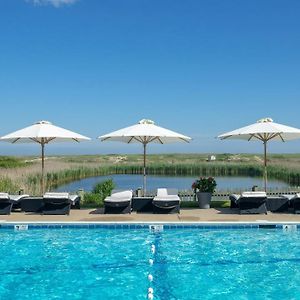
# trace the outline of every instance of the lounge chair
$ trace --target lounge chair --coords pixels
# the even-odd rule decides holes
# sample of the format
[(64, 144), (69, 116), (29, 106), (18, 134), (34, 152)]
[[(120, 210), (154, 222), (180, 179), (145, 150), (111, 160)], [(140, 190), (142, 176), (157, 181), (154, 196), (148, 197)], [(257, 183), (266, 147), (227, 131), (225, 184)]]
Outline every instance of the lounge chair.
[[(266, 202), (267, 210), (275, 213), (279, 213), (288, 212), (289, 208), (289, 202), (290, 204), (289, 198), (281, 195), (279, 196), (268, 196)], [(294, 196), (293, 194), (292, 197)]]
[(229, 196), (230, 204), (230, 208), (238, 208), (237, 200), (242, 196), (239, 194), (232, 194), (230, 195)]
[(59, 193), (49, 192), (44, 194), (43, 199), (44, 204), (42, 208), (42, 213), (45, 215), (69, 215), (71, 206), (76, 200), (71, 200), (69, 193)]
[(235, 206), (239, 208), (240, 212), (240, 214), (267, 214), (267, 209), (266, 204), (267, 196), (265, 192), (244, 192), (240, 195), (230, 195), (230, 199), (233, 204), (231, 204), (231, 208)]
[(300, 193), (298, 193), (294, 195), (281, 195), (281, 196), (286, 198), (289, 202), (293, 212), (296, 214), (300, 214)]
[(157, 190), (157, 194), (154, 198), (152, 203), (153, 205), (153, 213), (180, 213), (180, 199), (178, 195), (178, 190), (176, 189), (162, 188), (158, 188)]
[(133, 194), (132, 190), (113, 190), (110, 196), (106, 197), (104, 200), (104, 213), (107, 214), (117, 213), (122, 214), (131, 213), (131, 203), (133, 195)]
[(0, 214), (5, 215), (5, 214), (9, 215), (13, 209), (21, 207), (20, 206), (20, 202), (25, 198), (29, 196), (30, 195), (21, 194), (23, 195), (11, 195), (7, 193), (0, 193)]
[(11, 211), (13, 205), (13, 201), (11, 201), (11, 200), (8, 193), (0, 193), (0, 214), (3, 215), (8, 215), (12, 212)]

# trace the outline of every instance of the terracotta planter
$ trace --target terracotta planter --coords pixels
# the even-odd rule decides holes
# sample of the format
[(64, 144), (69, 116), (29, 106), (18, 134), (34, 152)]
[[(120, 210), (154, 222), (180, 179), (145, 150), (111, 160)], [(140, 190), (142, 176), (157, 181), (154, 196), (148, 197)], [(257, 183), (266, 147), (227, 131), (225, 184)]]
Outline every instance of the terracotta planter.
[(212, 197), (212, 193), (204, 192), (198, 192), (196, 193), (197, 197), (199, 206), (199, 208), (204, 209), (209, 209), (210, 207), (210, 205)]

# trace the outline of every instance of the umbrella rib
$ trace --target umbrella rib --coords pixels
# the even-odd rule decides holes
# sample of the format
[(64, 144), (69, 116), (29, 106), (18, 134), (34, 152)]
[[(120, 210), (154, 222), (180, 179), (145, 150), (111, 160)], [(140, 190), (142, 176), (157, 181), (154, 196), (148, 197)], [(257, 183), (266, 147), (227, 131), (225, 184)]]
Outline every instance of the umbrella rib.
[(283, 140), (281, 141), (284, 141), (281, 135), (281, 133), (275, 133), (268, 135), (268, 137), (266, 141), (269, 141), (274, 138), (278, 136)]
[(160, 137), (157, 137), (158, 141), (162, 144), (163, 144), (163, 142)]
[(133, 140), (134, 139), (139, 142), (141, 143), (145, 143), (146, 141), (140, 136), (133, 136)]
[(254, 138), (258, 140), (262, 141), (265, 139), (259, 134), (255, 135), (257, 134), (249, 134), (251, 135), (249, 139), (247, 140), (250, 141)]
[(105, 141), (111, 138), (112, 137), (106, 137), (100, 140)]
[(254, 134), (254, 138), (255, 137), (263, 142), (265, 142), (267, 140), (264, 133), (264, 137), (263, 135), (259, 133), (259, 135), (258, 133), (256, 137)]
[(144, 136), (144, 143), (148, 144), (149, 143), (151, 142), (151, 137), (149, 136)]
[(247, 140), (250, 141), (254, 136), (254, 134), (250, 134), (250, 138)]
[(129, 143), (127, 144), (131, 143), (131, 141), (135, 138), (132, 136), (127, 143)]
[(17, 138), (11, 143), (15, 143), (19, 140), (21, 139), (19, 138)]
[(221, 137), (221, 140), (229, 139), (229, 138), (233, 136), (234, 135), (227, 135), (229, 136)]
[(28, 138), (31, 140), (37, 143), (41, 144), (41, 140), (40, 142), (37, 138)]
[(281, 137), (282, 142), (285, 142), (284, 137), (283, 139), (281, 132), (279, 135), (280, 139)]
[(158, 136), (152, 137), (149, 136), (148, 139), (148, 143), (152, 142), (156, 140), (158, 140), (162, 143), (159, 138)]
[(275, 134), (270, 134), (268, 137), (267, 141), (268, 141), (274, 138), (280, 134), (278, 133), (273, 133)]
[[(55, 137), (51, 137), (53, 138), (46, 139), (46, 143), (48, 143), (55, 139)], [(74, 140), (76, 140), (75, 138)]]
[(185, 142), (189, 143), (189, 140), (184, 139), (186, 138), (179, 137), (179, 139)]

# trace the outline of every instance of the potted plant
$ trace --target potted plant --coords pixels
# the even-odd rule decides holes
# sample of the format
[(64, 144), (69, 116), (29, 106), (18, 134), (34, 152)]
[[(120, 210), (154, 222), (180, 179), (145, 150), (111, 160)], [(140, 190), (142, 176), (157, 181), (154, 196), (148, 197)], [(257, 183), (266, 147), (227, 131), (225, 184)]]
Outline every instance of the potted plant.
[(211, 199), (217, 185), (215, 179), (212, 177), (201, 177), (195, 181), (192, 185), (192, 189), (193, 189), (195, 194), (197, 197), (199, 205), (199, 208), (206, 209), (210, 208)]

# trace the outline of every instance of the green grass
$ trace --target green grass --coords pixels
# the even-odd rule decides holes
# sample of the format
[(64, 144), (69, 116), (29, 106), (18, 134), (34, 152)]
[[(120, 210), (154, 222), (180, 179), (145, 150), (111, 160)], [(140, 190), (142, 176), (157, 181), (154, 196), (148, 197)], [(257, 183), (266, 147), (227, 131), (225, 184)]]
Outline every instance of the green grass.
[(0, 156), (0, 168), (4, 168), (7, 169), (12, 168), (23, 167), (27, 165), (27, 163), (25, 163), (25, 161), (19, 158), (12, 157), (8, 156)]

